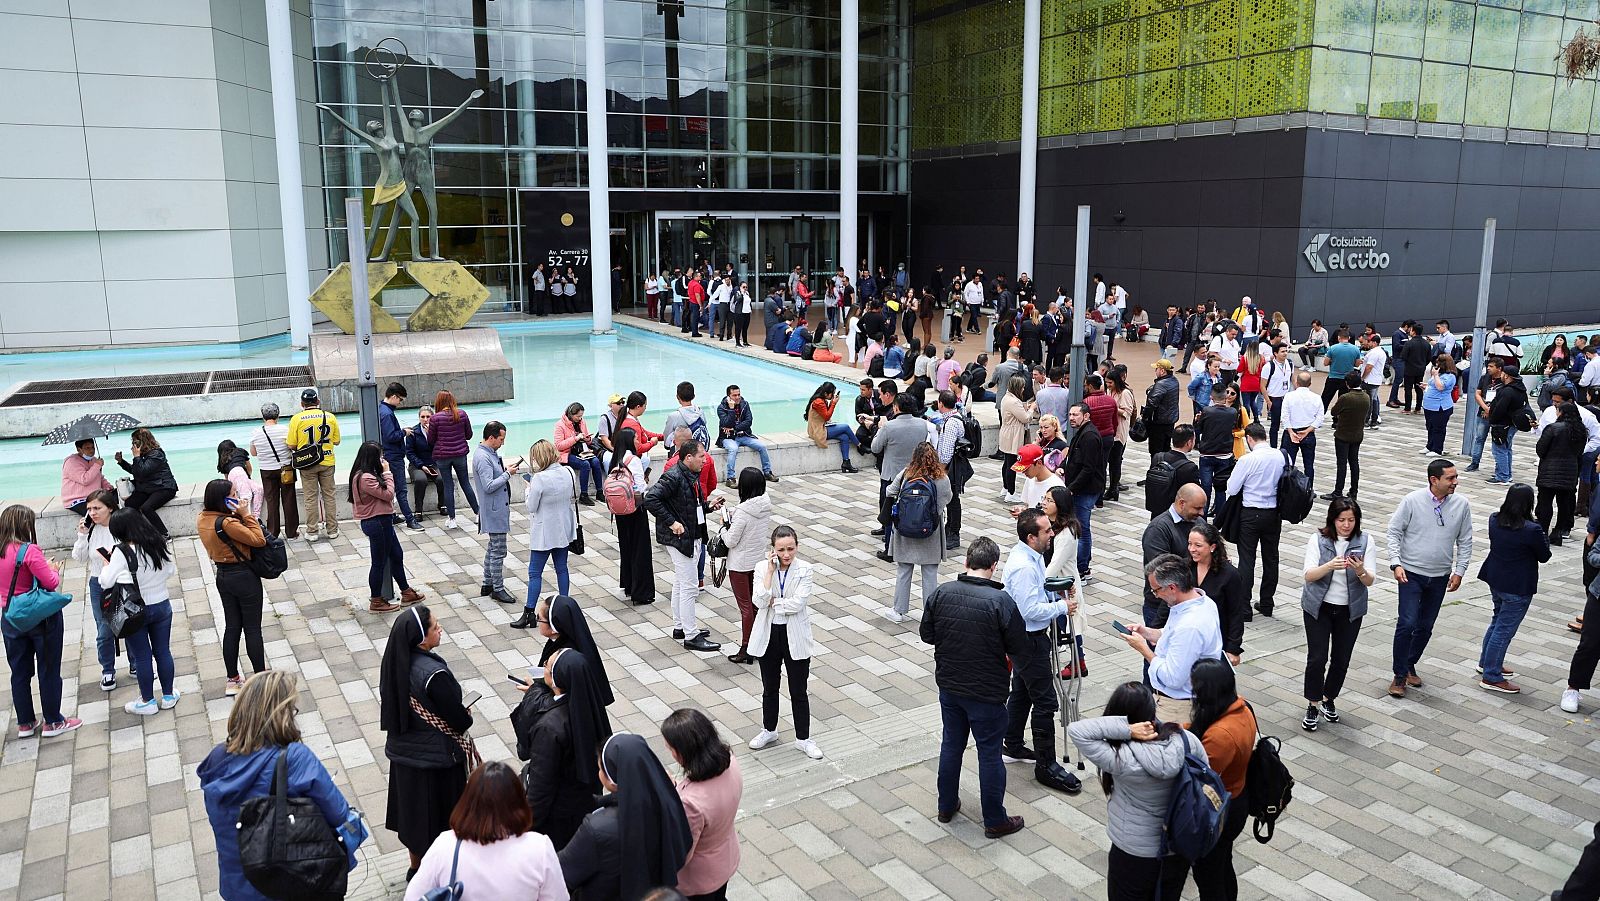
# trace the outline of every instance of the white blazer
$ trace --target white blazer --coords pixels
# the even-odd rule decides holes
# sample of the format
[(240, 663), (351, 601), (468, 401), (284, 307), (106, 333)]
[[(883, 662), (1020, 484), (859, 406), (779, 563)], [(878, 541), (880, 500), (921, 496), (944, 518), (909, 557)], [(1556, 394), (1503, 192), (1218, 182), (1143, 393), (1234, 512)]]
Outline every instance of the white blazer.
[(775, 616), (786, 618), (789, 657), (794, 660), (809, 659), (812, 654), (812, 633), (809, 618), (809, 602), (814, 586), (812, 565), (797, 558), (791, 565), (783, 583), (781, 593), (775, 577), (769, 585), (766, 577), (772, 568), (764, 562), (757, 565), (752, 599), (757, 611), (747, 651), (751, 657), (760, 657), (767, 651)]

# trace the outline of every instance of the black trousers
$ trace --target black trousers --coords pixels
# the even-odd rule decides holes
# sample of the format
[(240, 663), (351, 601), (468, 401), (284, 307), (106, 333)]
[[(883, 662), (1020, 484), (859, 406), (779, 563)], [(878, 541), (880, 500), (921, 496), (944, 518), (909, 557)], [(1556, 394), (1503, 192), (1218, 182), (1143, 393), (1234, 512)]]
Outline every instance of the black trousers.
[(945, 528), (947, 539), (958, 539), (962, 521), (961, 494), (958, 490), (952, 494), (950, 503), (946, 506), (945, 517)]
[[(1349, 390), (1342, 377), (1337, 378), (1329, 377), (1325, 383), (1321, 395), (1322, 405), (1327, 408), (1332, 400)], [(1421, 398), (1419, 393), (1418, 404), (1420, 409)]]
[[(1424, 393), (1421, 384), (1421, 373), (1418, 373), (1415, 380), (1410, 376), (1409, 367), (1403, 382), (1404, 397), (1403, 406), (1408, 411), (1421, 408)], [(1413, 405), (1413, 397), (1415, 397), (1415, 405)]]
[(1158, 862), (1153, 858), (1134, 856), (1113, 845), (1109, 853), (1107, 877), (1107, 901), (1178, 901), (1188, 877), (1189, 863), (1177, 855), (1169, 855)]
[(1586, 591), (1586, 604), (1583, 616), (1584, 628), (1570, 665), (1568, 683), (1568, 687), (1584, 691), (1590, 689), (1597, 664), (1600, 660), (1600, 597)]
[[(1360, 442), (1348, 442), (1335, 438), (1334, 443), (1336, 458), (1336, 482), (1332, 493), (1353, 498), (1357, 495), (1359, 487), (1359, 456)], [(1350, 491), (1346, 496), (1344, 489), (1347, 466), (1350, 474)]]
[(244, 635), (246, 650), (254, 672), (262, 672), (266, 666), (261, 626), (264, 600), (261, 579), (242, 563), (219, 564), (216, 568), (216, 584), (224, 612), (222, 647), (226, 675), (231, 679), (239, 675), (237, 666), (240, 634)]
[(1121, 485), (1122, 466), (1127, 444), (1120, 441), (1109, 441), (1108, 454), (1108, 486), (1105, 492), (1107, 500), (1113, 500), (1117, 498)]
[(1013, 453), (1009, 454), (1002, 452), (1002, 481), (1004, 489), (1008, 494), (1014, 494), (1016, 489), (1016, 473), (1013, 468), (1019, 458)]
[(1269, 613), (1273, 608), (1278, 579), (1279, 555), (1282, 521), (1275, 509), (1244, 507), (1242, 511), (1240, 538), (1238, 546), (1239, 566), (1248, 595), (1253, 588), (1258, 547), (1263, 567), (1263, 571), (1258, 603), (1263, 613)]
[(1595, 901), (1600, 898), (1600, 823), (1596, 823), (1595, 838), (1585, 847), (1578, 863), (1561, 891), (1561, 901)]
[(1156, 454), (1171, 451), (1171, 441), (1174, 423), (1154, 423), (1147, 425), (1147, 440), (1149, 453), (1153, 458)]
[(1361, 626), (1361, 618), (1351, 619), (1348, 605), (1321, 604), (1316, 618), (1302, 612), (1307, 639), (1307, 660), (1304, 678), (1304, 697), (1310, 702), (1337, 699), (1347, 674), (1353, 651)]
[(126, 507), (139, 510), (158, 532), (165, 537), (168, 533), (167, 528), (156, 511), (176, 497), (177, 491), (169, 489), (164, 489), (151, 492), (133, 491), (124, 503)]
[(1027, 654), (1012, 657), (1012, 686), (1007, 702), (1008, 724), (1004, 746), (1015, 747), (1024, 744), (1024, 727), (1031, 723), (1038, 766), (1047, 766), (1056, 760), (1056, 734), (1055, 715), (1060, 706), (1053, 682), (1056, 675), (1051, 669), (1049, 630), (1026, 633)]
[(634, 513), (615, 517), (617, 527), (620, 563), (619, 585), (634, 605), (653, 603), (656, 598), (656, 587), (653, 572), (650, 539), (650, 521), (647, 513), (641, 505)]
[[(1570, 532), (1574, 524), (1574, 516), (1576, 487), (1563, 489), (1538, 487), (1535, 516), (1542, 529), (1548, 532), (1563, 533)], [(1555, 506), (1554, 528), (1552, 530), (1552, 501)]]
[(786, 669), (797, 740), (806, 740), (809, 736), (810, 717), (807, 684), (810, 658), (796, 660), (790, 656), (786, 624), (774, 624), (771, 628), (769, 646), (758, 661), (762, 680), (763, 726), (767, 731), (776, 731), (779, 717), (779, 690), (780, 680)]
[(733, 314), (734, 326), (734, 334), (737, 342), (741, 344), (749, 344), (749, 329), (751, 314), (743, 312), (737, 312)]
[[(1201, 901), (1236, 901), (1238, 894), (1238, 883), (1233, 861), (1234, 843), (1244, 828), (1249, 816), (1249, 803), (1245, 795), (1247, 789), (1238, 797), (1231, 799), (1220, 836), (1213, 850), (1193, 863), (1192, 872)], [(1164, 879), (1162, 887), (1164, 894), (1166, 887)]]

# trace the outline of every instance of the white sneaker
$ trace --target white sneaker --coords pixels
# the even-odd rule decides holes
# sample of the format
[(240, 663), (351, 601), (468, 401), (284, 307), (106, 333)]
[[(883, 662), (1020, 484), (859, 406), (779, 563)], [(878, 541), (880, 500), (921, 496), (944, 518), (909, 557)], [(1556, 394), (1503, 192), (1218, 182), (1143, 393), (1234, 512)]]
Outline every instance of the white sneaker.
[(452, 530), (457, 528), (457, 522), (455, 517), (447, 517), (445, 524), (445, 529)]
[(157, 699), (153, 699), (148, 702), (144, 702), (137, 700), (131, 701), (126, 704), (124, 708), (126, 712), (133, 714), (144, 716), (151, 716), (156, 714), (159, 709)]
[(807, 739), (794, 742), (794, 747), (813, 760), (819, 760), (823, 758), (823, 753), (813, 740)]
[(906, 620), (907, 616), (890, 609), (883, 614), (886, 619), (895, 623), (902, 623)]
[(759, 750), (768, 746), (774, 743), (778, 740), (778, 735), (776, 732), (764, 729), (755, 737), (749, 743), (749, 747), (753, 750)]
[(306, 530), (303, 534), (303, 539), (308, 542), (314, 542), (318, 540), (320, 536), (317, 530)]
[(1579, 709), (1579, 705), (1581, 698), (1581, 694), (1579, 690), (1569, 688), (1563, 692), (1560, 703), (1561, 710), (1568, 713), (1577, 713)]
[(171, 709), (177, 705), (183, 692), (175, 690), (173, 694), (169, 695), (162, 695), (157, 699), (159, 704), (160, 709), (165, 710)]

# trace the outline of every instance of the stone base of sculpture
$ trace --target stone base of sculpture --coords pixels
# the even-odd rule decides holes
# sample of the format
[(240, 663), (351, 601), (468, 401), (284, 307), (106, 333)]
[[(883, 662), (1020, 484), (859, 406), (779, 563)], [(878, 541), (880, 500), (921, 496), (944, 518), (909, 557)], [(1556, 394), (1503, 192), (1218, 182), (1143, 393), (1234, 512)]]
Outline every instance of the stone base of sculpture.
[[(514, 398), (511, 366), (503, 351), (498, 332), (491, 328), (473, 328), (448, 331), (402, 332), (372, 343), (373, 359), (379, 389), (395, 380), (407, 387), (414, 402), (427, 402), (440, 389), (450, 390), (461, 404), (490, 403)], [(313, 383), (321, 390), (324, 408), (336, 411), (360, 409), (357, 389), (356, 340), (353, 336), (330, 333), (313, 333), (310, 338), (309, 361)]]

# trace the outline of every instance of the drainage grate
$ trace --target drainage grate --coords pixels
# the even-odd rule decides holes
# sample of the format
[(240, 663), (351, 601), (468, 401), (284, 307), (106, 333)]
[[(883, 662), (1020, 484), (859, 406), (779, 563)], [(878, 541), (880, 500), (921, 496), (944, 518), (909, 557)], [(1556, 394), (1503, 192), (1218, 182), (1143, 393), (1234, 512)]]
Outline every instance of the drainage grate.
[(0, 407), (21, 407), (109, 400), (194, 396), (249, 391), (299, 388), (311, 384), (309, 367), (268, 367), (258, 369), (164, 374), (88, 379), (28, 382), (0, 403)]

